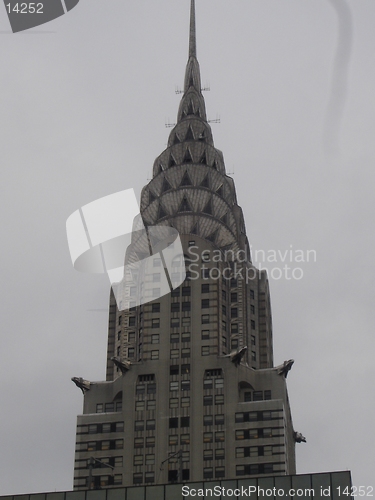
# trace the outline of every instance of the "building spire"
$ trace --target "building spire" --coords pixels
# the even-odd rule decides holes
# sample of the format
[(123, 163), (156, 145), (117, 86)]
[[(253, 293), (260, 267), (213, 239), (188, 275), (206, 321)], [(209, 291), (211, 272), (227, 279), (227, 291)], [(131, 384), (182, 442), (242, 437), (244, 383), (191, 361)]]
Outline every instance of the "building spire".
[(195, 59), (197, 55), (196, 50), (196, 31), (195, 10), (195, 0), (191, 0), (190, 19), (190, 27), (189, 48), (189, 58), (191, 57), (195, 57)]

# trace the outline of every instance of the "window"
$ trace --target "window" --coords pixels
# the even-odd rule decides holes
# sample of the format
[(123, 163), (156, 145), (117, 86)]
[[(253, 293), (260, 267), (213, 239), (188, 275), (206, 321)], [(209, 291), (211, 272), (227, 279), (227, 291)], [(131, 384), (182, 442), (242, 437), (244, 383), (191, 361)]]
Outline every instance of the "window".
[(251, 320), (251, 329), (255, 330), (254, 329), (256, 328), (255, 321), (253, 320)]
[(202, 279), (209, 279), (209, 273), (210, 269), (208, 268), (202, 268), (201, 271), (201, 275)]
[(126, 357), (130, 358), (134, 358), (135, 354), (135, 349), (133, 348), (128, 348), (128, 356)]
[(175, 359), (179, 358), (179, 349), (171, 349), (170, 352), (170, 359)]
[(256, 337), (253, 335), (251, 335), (251, 345), (255, 346), (256, 344)]
[(209, 426), (213, 425), (213, 415), (206, 415), (204, 416), (203, 417), (203, 425), (205, 426)]
[(169, 407), (172, 408), (178, 408), (178, 398), (170, 398), (169, 403)]
[(236, 308), (231, 308), (231, 318), (237, 318), (238, 316), (238, 309)]
[(133, 476), (133, 484), (142, 484), (143, 480), (143, 474), (141, 473), (134, 473)]
[(203, 471), (204, 475), (204, 479), (209, 479), (213, 478), (213, 468), (211, 467), (207, 468), (204, 468)]
[(135, 332), (129, 332), (128, 335), (128, 342), (131, 343), (135, 342)]
[[(124, 430), (124, 422), (117, 422), (115, 425), (115, 432), (123, 432)], [(104, 428), (104, 423), (103, 426)], [(104, 430), (103, 431), (104, 433)]]
[(232, 292), (231, 295), (231, 302), (233, 303), (237, 302), (238, 298), (238, 297), (236, 292)]
[(147, 410), (155, 410), (156, 408), (156, 400), (151, 400), (147, 401)]
[(205, 406), (209, 406), (213, 404), (213, 396), (204, 396), (203, 399), (203, 405)]
[(114, 412), (114, 403), (106, 403), (105, 406), (105, 412)]
[(233, 288), (237, 287), (237, 280), (234, 278), (232, 278), (230, 284), (231, 288)]
[(209, 301), (209, 299), (202, 299), (201, 302), (201, 307), (202, 309), (207, 308), (211, 307), (210, 306)]
[(171, 305), (171, 312), (179, 312), (180, 310), (180, 302), (172, 302)]
[(121, 338), (121, 331), (119, 331), (117, 335), (117, 339), (120, 340)]
[(262, 401), (263, 399), (263, 391), (254, 391), (253, 394), (253, 401)]
[(250, 290), (250, 295), (251, 299), (255, 299), (255, 295), (254, 290)]
[(170, 374), (171, 376), (175, 375), (179, 375), (179, 365), (171, 365), (170, 368)]
[(143, 431), (144, 429), (144, 421), (142, 420), (136, 420), (135, 423), (134, 430), (137, 431)]
[(146, 430), (155, 430), (155, 420), (153, 419), (151, 419), (146, 421)]
[(219, 432), (215, 432), (215, 442), (221, 442), (225, 441), (225, 435), (224, 431), (217, 431)]
[(273, 399), (271, 397), (271, 390), (265, 390), (264, 393), (264, 400), (269, 400)]
[(216, 395), (215, 398), (215, 405), (220, 405), (224, 404), (224, 395)]
[(154, 481), (154, 472), (145, 472), (145, 483), (153, 483)]
[(225, 315), (226, 315), (226, 306), (224, 305), (222, 305), (222, 314)]
[(231, 328), (231, 333), (233, 334), (238, 333), (238, 323), (232, 323)]
[(144, 444), (144, 438), (134, 438), (134, 448), (143, 448)]
[(222, 336), (222, 343), (223, 347), (227, 347), (227, 340), (226, 336)]
[(133, 317), (129, 317), (129, 319), (128, 323), (129, 327), (134, 326), (135, 326), (135, 316), (131, 316)]
[(231, 349), (235, 349), (238, 348), (239, 343), (238, 340), (239, 339), (235, 339), (231, 340)]
[(154, 465), (155, 463), (155, 455), (153, 454), (146, 454), (145, 457), (145, 465)]
[(169, 385), (169, 390), (172, 391), (178, 391), (178, 382), (170, 382)]
[(213, 388), (213, 380), (210, 378), (206, 379), (204, 379), (203, 384), (203, 386), (204, 390), (208, 390)]
[(155, 334), (151, 335), (151, 343), (154, 344), (159, 344), (159, 334)]
[(97, 443), (95, 442), (88, 442), (87, 445), (87, 451), (96, 451), (97, 447)]
[(182, 296), (190, 296), (191, 294), (191, 287), (189, 286), (184, 286), (186, 287), (182, 287)]
[(202, 340), (208, 340), (210, 337), (210, 331), (208, 330), (202, 330), (201, 332), (201, 336)]
[(177, 288), (171, 291), (171, 297), (179, 297), (180, 295), (180, 288)]
[(251, 392), (245, 392), (244, 395), (244, 402), (248, 402), (252, 401), (251, 394)]
[(182, 302), (182, 311), (186, 312), (187, 311), (191, 311), (191, 302)]
[(181, 391), (189, 391), (190, 389), (190, 381), (188, 380), (186, 381), (181, 381)]
[(169, 446), (177, 446), (178, 444), (178, 435), (170, 435), (169, 438)]
[(217, 460), (221, 460), (225, 458), (225, 449), (216, 449), (215, 452), (215, 459)]
[(209, 293), (210, 291), (210, 285), (208, 284), (202, 284), (201, 287), (201, 293)]
[(158, 360), (159, 358), (159, 351), (157, 350), (152, 350), (151, 353), (151, 360)]
[(119, 316), (118, 319), (118, 325), (121, 325), (122, 321), (122, 316)]
[(215, 425), (224, 425), (225, 419), (224, 414), (219, 414), (215, 415)]
[(153, 282), (160, 282), (161, 275), (159, 274), (161, 273), (153, 273)]
[(241, 429), (242, 430), (236, 430), (235, 433), (235, 439), (238, 440), (244, 440), (245, 438), (245, 431)]
[(151, 327), (154, 328), (159, 328), (160, 326), (160, 318), (153, 318), (151, 323)]
[(181, 321), (182, 321), (182, 327), (190, 327), (190, 317), (183, 317)]
[(213, 458), (213, 450), (211, 449), (207, 450), (204, 450), (203, 453), (203, 460), (212, 460)]
[(180, 319), (178, 318), (171, 318), (171, 320), (170, 324), (171, 328), (176, 328), (180, 326)]
[(225, 301), (226, 301), (227, 293), (226, 295), (226, 290), (222, 290), (222, 300)]
[(191, 338), (190, 337), (190, 332), (184, 332), (181, 334), (181, 338), (182, 342), (190, 342)]
[(176, 417), (172, 417), (174, 418), (169, 418), (169, 428), (178, 428), (178, 418)]
[(96, 407), (96, 413), (103, 413), (103, 404), (101, 403), (99, 404), (97, 404)]
[(181, 367), (181, 375), (190, 374), (190, 364), (182, 364)]
[(206, 356), (210, 354), (210, 347), (208, 346), (202, 346), (201, 349), (201, 354), (202, 356)]
[(149, 447), (155, 447), (155, 436), (149, 436), (151, 437), (146, 437), (146, 448)]
[(225, 477), (225, 468), (223, 467), (216, 467), (215, 470), (215, 478), (221, 478)]
[(133, 465), (136, 466), (142, 466), (143, 464), (143, 455), (134, 455), (133, 461)]
[(88, 427), (88, 433), (93, 434), (97, 433), (97, 425), (95, 424), (90, 424)]
[(252, 361), (256, 361), (256, 352), (254, 351), (251, 352), (251, 357)]
[(202, 262), (209, 262), (210, 260), (210, 255), (209, 251), (204, 251), (203, 253), (202, 251), (201, 258)]
[(135, 411), (143, 411), (145, 408), (145, 402), (143, 401), (136, 401), (135, 404)]
[(190, 348), (185, 348), (181, 349), (181, 358), (189, 358), (190, 356)]
[(190, 434), (181, 434), (180, 439), (180, 443), (181, 445), (185, 445), (190, 444)]
[(180, 420), (180, 426), (181, 428), (186, 427), (190, 427), (190, 417), (188, 416), (186, 417), (181, 417)]
[(182, 397), (181, 400), (181, 407), (190, 407), (190, 397)]
[(255, 306), (251, 304), (250, 309), (251, 307), (251, 314), (255, 314)]
[(206, 443), (212, 443), (213, 441), (213, 433), (211, 432), (204, 432), (203, 435), (203, 442)]
[(160, 303), (153, 303), (152, 306), (152, 313), (156, 313), (160, 312)]

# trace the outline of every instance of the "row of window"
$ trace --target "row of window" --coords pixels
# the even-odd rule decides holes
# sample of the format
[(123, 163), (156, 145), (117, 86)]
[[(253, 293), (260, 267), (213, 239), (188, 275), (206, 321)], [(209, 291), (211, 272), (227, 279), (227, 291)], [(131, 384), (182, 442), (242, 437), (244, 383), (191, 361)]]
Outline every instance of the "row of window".
[(87, 477), (79, 478), (75, 478), (75, 487), (87, 487), (91, 489), (99, 489), (102, 487), (113, 485), (118, 485), (116, 486), (122, 485), (122, 474), (113, 474), (115, 475), (110, 475), (96, 476), (92, 477), (91, 481), (91, 485), (89, 485), (89, 478)]
[(235, 440), (242, 440), (267, 438), (276, 437), (281, 435), (281, 426), (276, 428), (270, 428), (248, 429), (241, 429), (235, 431)]
[[(180, 365), (170, 365), (170, 374), (171, 376), (180, 374)], [(181, 367), (181, 375), (185, 375), (190, 374), (190, 364), (182, 364)]]
[(133, 464), (134, 466), (153, 465), (155, 464), (155, 454), (146, 454), (145, 456), (141, 454), (142, 455), (134, 455), (133, 460)]
[[(186, 417), (180, 417), (180, 427), (182, 428), (186, 427), (190, 427), (190, 417), (188, 416), (184, 416)], [(170, 418), (169, 419), (169, 428), (178, 428), (179, 426), (179, 418), (177, 417), (172, 417)]]
[(169, 435), (169, 443), (168, 441), (169, 446), (177, 446), (178, 444), (183, 445), (189, 445), (190, 443), (190, 434), (181, 434), (180, 436), (176, 434), (177, 435)]
[(203, 443), (211, 443), (215, 441), (216, 442), (224, 442), (225, 440), (225, 432), (223, 431), (216, 431), (215, 433), (211, 432), (204, 432), (203, 435)]
[(155, 394), (156, 392), (156, 383), (150, 383), (146, 384), (137, 384), (136, 387), (136, 395), (146, 394)]
[(134, 438), (134, 448), (142, 448), (146, 447), (147, 448), (155, 447), (155, 436), (150, 436), (145, 438), (141, 437), (138, 437)]
[(236, 448), (236, 458), (254, 457), (265, 456), (270, 456), (279, 454), (283, 453), (281, 446), (273, 446), (260, 446), (244, 447), (240, 447)]
[(236, 476), (250, 475), (257, 474), (269, 474), (274, 472), (274, 465), (276, 464), (270, 463), (268, 464), (252, 464), (240, 465), (236, 466)]
[(124, 422), (117, 422), (113, 423), (90, 424), (86, 426), (79, 426), (77, 434), (88, 434), (86, 433), (92, 434), (103, 433), (120, 432), (124, 432)]
[[(170, 343), (179, 343), (180, 341), (180, 334), (178, 333), (172, 333), (170, 336)], [(181, 333), (181, 342), (190, 342), (191, 338), (190, 332), (185, 332)]]
[(142, 400), (140, 401), (136, 401), (135, 404), (135, 410), (138, 411), (142, 411), (146, 409), (149, 410), (155, 410), (156, 408), (156, 400), (150, 400), (146, 401)]
[[(143, 473), (134, 473), (133, 476), (133, 484), (143, 484)], [(145, 475), (145, 483), (153, 483), (155, 479), (155, 477), (154, 472), (146, 472)]]
[(144, 420), (137, 420), (135, 421), (134, 430), (138, 432), (141, 431), (145, 430), (143, 429), (150, 430), (155, 430), (156, 424), (156, 423), (155, 419), (147, 419), (146, 422), (146, 424)]
[(100, 403), (99, 402), (96, 406), (96, 413), (101, 413), (118, 412), (122, 411), (122, 401), (116, 401), (118, 402), (104, 403), (106, 404)]
[[(214, 458), (214, 450), (212, 449), (206, 449), (208, 450), (203, 450), (203, 460), (206, 461), (213, 460)], [(221, 448), (215, 450), (215, 460), (221, 460), (225, 459), (225, 449)]]
[(182, 302), (181, 305), (181, 309), (180, 306), (180, 302), (176, 301), (178, 302), (172, 302), (171, 305), (171, 312), (180, 312), (180, 310), (185, 311), (191, 311), (191, 302)]
[[(209, 406), (213, 405), (213, 395), (203, 396), (203, 405), (205, 406)], [(223, 394), (219, 394), (214, 396), (215, 405), (220, 405), (224, 404), (224, 396)]]
[(99, 451), (117, 449), (123, 449), (123, 445), (124, 443), (123, 439), (119, 439), (115, 440), (111, 440), (95, 441), (89, 442), (77, 443), (77, 451)]
[[(170, 359), (176, 359), (180, 358), (180, 350), (178, 349), (171, 349), (170, 352)], [(181, 351), (181, 358), (189, 358), (190, 356), (190, 348), (182, 348)]]
[[(203, 475), (204, 479), (212, 479), (214, 476), (214, 469), (211, 467), (207, 467), (203, 469)], [(224, 478), (225, 476), (225, 468), (223, 467), (215, 467), (215, 478)]]
[(75, 470), (82, 469), (86, 469), (90, 467), (96, 469), (100, 468), (117, 467), (123, 467), (123, 456), (117, 456), (115, 457), (100, 457), (100, 461), (92, 461), (91, 459), (75, 460)]
[(282, 415), (279, 410), (272, 410), (271, 411), (267, 411), (245, 412), (237, 412), (235, 415), (235, 422), (238, 423), (253, 421), (259, 421), (274, 420), (282, 418)]
[(255, 401), (271, 400), (272, 398), (271, 394), (271, 390), (266, 390), (264, 391), (255, 391), (249, 392), (251, 391), (246, 391), (244, 394), (244, 401), (247, 402)]
[[(190, 389), (190, 380), (185, 380), (181, 381), (181, 391), (189, 391)], [(174, 382), (170, 382), (170, 386), (169, 390), (172, 391), (178, 391), (179, 389), (179, 382), (177, 381), (172, 381)]]

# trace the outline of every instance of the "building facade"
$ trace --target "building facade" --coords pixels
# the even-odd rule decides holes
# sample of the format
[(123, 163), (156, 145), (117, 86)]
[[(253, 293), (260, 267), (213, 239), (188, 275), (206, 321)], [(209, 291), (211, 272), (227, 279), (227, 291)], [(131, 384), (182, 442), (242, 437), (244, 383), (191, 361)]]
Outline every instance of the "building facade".
[[(293, 361), (274, 368), (270, 299), (267, 275), (253, 266), (242, 210), (238, 204), (233, 179), (226, 174), (223, 155), (214, 145), (211, 128), (207, 120), (196, 50), (195, 5), (191, 0), (189, 53), (182, 96), (176, 124), (171, 131), (167, 147), (155, 161), (152, 180), (144, 187), (141, 197), (141, 216), (145, 227), (159, 226), (176, 228), (182, 241), (183, 253), (172, 266), (178, 270), (183, 258), (186, 274), (183, 284), (164, 296), (140, 305), (129, 303), (127, 310), (119, 310), (113, 293), (110, 300), (107, 370), (106, 382), (80, 382), (84, 397), (83, 414), (78, 416), (74, 482), (75, 490), (109, 487), (223, 480), (295, 474), (295, 442), (303, 440), (293, 429), (285, 379)], [(152, 289), (156, 298), (160, 295), (158, 284), (165, 269), (161, 258), (156, 255), (153, 260)], [(136, 231), (126, 257), (128, 262), (141, 258), (145, 243)], [(134, 282), (134, 287), (142, 288), (143, 284)]]

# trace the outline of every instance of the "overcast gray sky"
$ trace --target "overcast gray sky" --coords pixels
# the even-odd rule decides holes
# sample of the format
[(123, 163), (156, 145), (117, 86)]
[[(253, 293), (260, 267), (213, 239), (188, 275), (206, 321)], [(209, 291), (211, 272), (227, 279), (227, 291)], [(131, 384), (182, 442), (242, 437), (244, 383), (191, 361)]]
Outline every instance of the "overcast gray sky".
[[(197, 0), (198, 57), (204, 83), (212, 88), (205, 95), (209, 118), (221, 117), (221, 124), (212, 124), (216, 147), (223, 151), (228, 173), (234, 171), (238, 200), (244, 212), (249, 240), (255, 250), (316, 250), (316, 262), (287, 264), (304, 269), (302, 280), (270, 279), (276, 365), (293, 357), (296, 363), (287, 379), (295, 429), (305, 434), (308, 443), (297, 445), (297, 472), (301, 473), (351, 469), (354, 485), (375, 486), (374, 471), (375, 432), (374, 293), (375, 69), (375, 0), (348, 0), (351, 14), (339, 25), (337, 0)], [(1, 185), (1, 224), (2, 228), (0, 390), (2, 424), (0, 428), (0, 495), (72, 489), (76, 415), (82, 411), (82, 395), (69, 379), (73, 376), (104, 380), (108, 319), (105, 310), (108, 304), (109, 284), (107, 276), (80, 274), (72, 268), (66, 241), (65, 220), (80, 206), (125, 188), (134, 188), (137, 195), (149, 179), (154, 158), (165, 148), (169, 131), (164, 123), (175, 121), (180, 96), (175, 94), (175, 86), (182, 87), (188, 48), (189, 0), (82, 0), (69, 14), (29, 32), (11, 35), (5, 9), (0, 8)], [(334, 149), (325, 147), (329, 133), (337, 143)], [(261, 262), (263, 267), (281, 267), (286, 264)]]

